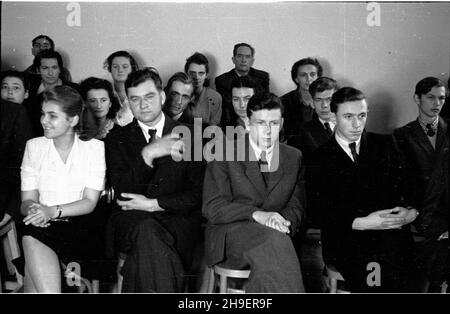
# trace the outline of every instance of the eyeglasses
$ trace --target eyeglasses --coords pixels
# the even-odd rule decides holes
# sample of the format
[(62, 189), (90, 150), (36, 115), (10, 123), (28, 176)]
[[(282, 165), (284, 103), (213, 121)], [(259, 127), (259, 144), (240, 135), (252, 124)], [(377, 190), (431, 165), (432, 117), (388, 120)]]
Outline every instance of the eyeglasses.
[(329, 104), (331, 102), (332, 98), (330, 97), (326, 98), (315, 98), (314, 97), (313, 102), (317, 104), (321, 103), (319, 104), (325, 104), (323, 103)]

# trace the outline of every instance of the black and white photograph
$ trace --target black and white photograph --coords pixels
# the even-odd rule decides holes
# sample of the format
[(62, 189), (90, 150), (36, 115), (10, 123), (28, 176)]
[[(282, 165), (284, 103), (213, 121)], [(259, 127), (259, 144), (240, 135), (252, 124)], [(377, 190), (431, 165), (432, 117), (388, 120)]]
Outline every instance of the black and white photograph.
[(280, 311), (282, 302), (278, 295), (336, 294), (450, 294), (449, 229), (450, 191), (450, 2), (274, 1), (77, 1), (6, 1), (0, 2), (1, 26), (0, 179), (0, 294), (165, 294), (168, 309), (196, 312), (247, 310)]

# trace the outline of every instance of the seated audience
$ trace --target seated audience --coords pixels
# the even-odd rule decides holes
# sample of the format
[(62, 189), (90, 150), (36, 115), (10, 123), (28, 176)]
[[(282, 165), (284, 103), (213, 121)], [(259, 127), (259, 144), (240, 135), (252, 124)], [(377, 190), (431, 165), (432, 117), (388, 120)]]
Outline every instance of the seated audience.
[(208, 221), (206, 229), (206, 255), (207, 265), (212, 266), (219, 264), (225, 267), (235, 269), (250, 269), (251, 274), (245, 290), (249, 293), (273, 293), (280, 292), (287, 293), (304, 292), (302, 276), (298, 259), (291, 238), (296, 232), (304, 218), (304, 167), (300, 152), (296, 149), (278, 142), (279, 133), (282, 126), (282, 106), (280, 101), (274, 94), (254, 95), (248, 102), (247, 110), (249, 134), (245, 135), (245, 140), (236, 143), (242, 143), (245, 156), (234, 155), (231, 160), (210, 162), (207, 167), (204, 181), (203, 200), (203, 213)]
[[(36, 57), (41, 51), (48, 50), (55, 51), (55, 46), (54, 42), (49, 36), (45, 35), (39, 35), (32, 40), (32, 47), (31, 51), (33, 56)], [(24, 72), (25, 72), (32, 76), (35, 75), (39, 76), (40, 72), (39, 73), (39, 67), (37, 67), (34, 61), (33, 64), (27, 68)], [(68, 69), (64, 67), (61, 67), (61, 71), (60, 75), (62, 79), (67, 82), (71, 82), (72, 78), (70, 73)]]
[[(44, 129), (44, 136), (27, 141), (21, 169), (22, 199), (21, 210), (25, 226), (23, 231), (24, 235), (22, 240), (25, 260), (25, 292), (39, 292), (54, 293), (61, 292), (61, 276), (60, 261), (67, 263), (83, 258), (94, 256), (99, 252), (96, 230), (89, 230), (86, 216), (94, 210), (104, 186), (105, 172), (104, 146), (102, 142), (91, 138), (89, 126), (79, 125), (82, 120), (83, 102), (79, 92), (67, 86), (58, 86), (43, 93), (42, 115), (41, 122)], [(84, 111), (87, 115), (90, 111)]]
[(125, 82), (129, 74), (138, 70), (139, 68), (137, 63), (133, 57), (129, 52), (125, 51), (116, 51), (107, 58), (104, 63), (104, 68), (108, 70), (111, 74), (113, 81), (114, 90), (118, 95), (121, 107), (117, 115), (115, 122), (120, 126), (124, 126), (128, 124), (133, 120), (133, 116), (131, 111), (129, 101), (125, 89)]
[(118, 199), (108, 225), (109, 255), (126, 257), (121, 272), (123, 276), (122, 292), (182, 292), (185, 274), (192, 262), (193, 252), (200, 234), (202, 181), (204, 174), (203, 162), (189, 161), (181, 155), (187, 148), (180, 140), (180, 135), (173, 133), (187, 128), (162, 112), (162, 107), (166, 97), (160, 76), (154, 71), (146, 69), (131, 73), (124, 84), (134, 118), (130, 124), (110, 134), (106, 139), (106, 157), (109, 177)]
[(97, 132), (94, 138), (104, 140), (110, 131), (121, 127), (114, 123), (118, 112), (120, 108), (120, 104), (117, 95), (114, 93), (113, 88), (110, 82), (101, 78), (90, 77), (81, 82), (80, 87), (80, 91), (85, 103), (86, 107), (91, 110), (95, 119), (97, 130)]
[(323, 71), (321, 66), (317, 59), (307, 58), (298, 61), (292, 66), (291, 73), (291, 78), (298, 88), (282, 96), (281, 99), (285, 108), (285, 119), (284, 128), (286, 140), (289, 142), (291, 138), (299, 135), (301, 126), (312, 119), (314, 108), (313, 99), (309, 92), (309, 85), (321, 76)]
[(364, 94), (359, 90), (345, 86), (334, 93), (330, 104), (331, 110), (336, 116), (335, 136), (316, 150), (317, 165), (314, 175), (315, 191), (319, 191), (322, 249), (325, 264), (335, 266), (345, 279), (345, 288), (353, 292), (411, 292), (412, 264), (412, 237), (409, 224), (417, 218), (418, 211), (404, 202), (404, 181), (401, 160), (397, 160), (399, 155), (391, 136), (374, 134), (364, 131), (369, 109)]
[(189, 75), (192, 78), (194, 86), (194, 96), (192, 100), (193, 105), (191, 109), (193, 117), (198, 117), (202, 118), (202, 122), (209, 125), (219, 125), (221, 120), (222, 112), (222, 98), (220, 94), (211, 88), (209, 86), (209, 63), (207, 58), (203, 54), (196, 52), (186, 60), (185, 69), (185, 73)]

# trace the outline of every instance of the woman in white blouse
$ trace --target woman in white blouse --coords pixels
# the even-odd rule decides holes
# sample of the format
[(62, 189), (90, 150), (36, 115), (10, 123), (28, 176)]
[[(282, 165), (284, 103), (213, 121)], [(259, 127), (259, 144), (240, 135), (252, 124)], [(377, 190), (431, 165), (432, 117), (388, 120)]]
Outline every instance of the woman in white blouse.
[(25, 292), (61, 292), (61, 280), (60, 259), (68, 263), (77, 259), (87, 257), (96, 250), (95, 236), (91, 233), (83, 216), (92, 212), (95, 208), (104, 187), (105, 170), (104, 145), (100, 140), (91, 139), (92, 135), (85, 133), (85, 129), (94, 134), (97, 130), (81, 125), (80, 121), (90, 121), (81, 118), (83, 114), (92, 114), (88, 111), (83, 111), (83, 103), (80, 94), (69, 86), (57, 86), (52, 90), (43, 92), (41, 124), (44, 130), (44, 137), (34, 138), (27, 142), (21, 169), (22, 195), (21, 213), (25, 216), (23, 220), (25, 227), (22, 241), (25, 259)]

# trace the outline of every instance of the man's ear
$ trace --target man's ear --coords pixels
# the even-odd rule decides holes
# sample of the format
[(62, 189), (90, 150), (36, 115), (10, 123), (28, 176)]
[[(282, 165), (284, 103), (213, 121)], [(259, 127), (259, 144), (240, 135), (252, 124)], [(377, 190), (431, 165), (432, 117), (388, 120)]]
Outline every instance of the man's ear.
[(166, 101), (166, 94), (164, 90), (163, 89), (160, 93), (162, 104), (163, 107)]
[(415, 103), (418, 105), (420, 104), (420, 96), (416, 94), (415, 94), (413, 98), (414, 98)]
[(29, 95), (29, 91), (27, 89), (24, 94), (24, 99), (28, 99)]

